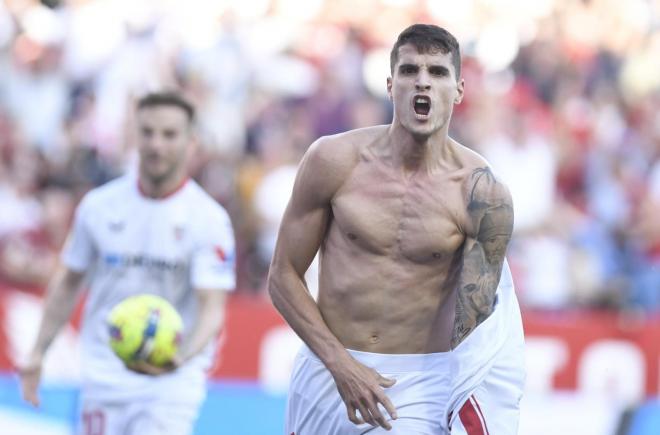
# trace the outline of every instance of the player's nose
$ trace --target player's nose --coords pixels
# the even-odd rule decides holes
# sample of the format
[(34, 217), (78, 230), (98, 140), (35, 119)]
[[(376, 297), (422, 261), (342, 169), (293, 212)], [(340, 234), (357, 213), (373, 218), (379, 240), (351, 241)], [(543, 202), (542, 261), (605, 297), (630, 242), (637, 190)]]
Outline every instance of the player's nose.
[(428, 73), (424, 70), (421, 70), (417, 76), (416, 79), (415, 83), (415, 87), (417, 91), (425, 91), (430, 90), (431, 86), (430, 78)]
[(151, 151), (158, 151), (163, 149), (165, 141), (163, 139), (156, 135), (155, 135), (148, 140), (149, 141), (145, 141), (146, 148)]

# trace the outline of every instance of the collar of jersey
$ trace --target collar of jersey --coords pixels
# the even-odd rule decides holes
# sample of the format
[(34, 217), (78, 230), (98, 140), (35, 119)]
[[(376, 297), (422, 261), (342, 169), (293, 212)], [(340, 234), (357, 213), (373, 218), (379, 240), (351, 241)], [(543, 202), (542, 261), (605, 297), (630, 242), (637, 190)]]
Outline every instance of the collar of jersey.
[(160, 200), (164, 200), (170, 198), (176, 194), (184, 188), (189, 180), (189, 177), (185, 177), (180, 184), (171, 191), (161, 196), (153, 197), (149, 195), (144, 191), (138, 177), (137, 181), (137, 185), (138, 191), (141, 196), (146, 199), (159, 201)]

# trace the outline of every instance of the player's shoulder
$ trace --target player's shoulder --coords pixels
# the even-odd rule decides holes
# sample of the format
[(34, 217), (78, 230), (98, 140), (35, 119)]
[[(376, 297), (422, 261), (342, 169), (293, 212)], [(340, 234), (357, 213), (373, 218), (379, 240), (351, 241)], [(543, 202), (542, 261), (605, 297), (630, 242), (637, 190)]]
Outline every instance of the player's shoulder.
[(324, 164), (339, 165), (351, 162), (354, 158), (356, 152), (356, 148), (353, 134), (353, 131), (325, 136), (320, 137), (310, 145), (306, 153), (306, 156), (312, 164)]
[(186, 187), (187, 198), (189, 203), (186, 207), (190, 207), (194, 215), (206, 220), (212, 220), (214, 221), (218, 219), (229, 221), (229, 216), (225, 208), (202, 187), (198, 183), (191, 179)]
[(479, 198), (495, 197), (504, 200), (510, 201), (510, 194), (506, 185), (496, 173), (485, 158), (475, 151), (461, 144), (455, 142), (455, 149), (463, 168), (463, 187), (468, 197), (472, 199)]
[(387, 125), (375, 126), (351, 130), (333, 135), (323, 136), (316, 140), (308, 149), (305, 159), (313, 166), (321, 166), (335, 170), (349, 170), (353, 168), (363, 155), (368, 146), (380, 138), (387, 134)]
[(463, 168), (469, 171), (474, 169), (486, 167), (491, 167), (487, 161), (482, 155), (470, 148), (452, 139), (451, 144), (453, 150), (461, 164)]
[(125, 200), (127, 196), (131, 194), (131, 190), (135, 188), (135, 179), (129, 175), (123, 175), (109, 181), (88, 191), (81, 200), (80, 207), (99, 207), (104, 206), (114, 207), (116, 202)]

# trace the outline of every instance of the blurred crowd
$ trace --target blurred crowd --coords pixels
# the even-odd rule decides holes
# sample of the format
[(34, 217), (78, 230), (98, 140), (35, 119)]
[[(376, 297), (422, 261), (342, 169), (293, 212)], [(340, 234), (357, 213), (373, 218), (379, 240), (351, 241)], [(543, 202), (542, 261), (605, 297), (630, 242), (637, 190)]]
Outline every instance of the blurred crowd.
[(279, 222), (289, 196), (297, 163), (308, 146), (319, 136), (391, 121), (391, 106), (385, 95), (390, 49), (400, 31), (414, 22), (437, 23), (454, 33), (461, 42), (467, 98), (455, 109), (451, 135), (484, 155), (513, 192), (516, 222), (509, 258), (523, 306), (551, 310), (580, 307), (660, 311), (660, 7), (660, 0), (523, 1), (511, 0), (301, 0), (183, 1), (135, 0), (5, 0), (0, 5), (0, 290), (13, 288), (40, 293), (57, 262), (76, 205), (85, 192), (133, 168), (136, 159), (131, 131), (134, 99), (151, 90), (180, 89), (198, 106), (199, 149), (191, 168), (193, 176), (231, 213), (238, 238), (239, 292), (261, 293)]

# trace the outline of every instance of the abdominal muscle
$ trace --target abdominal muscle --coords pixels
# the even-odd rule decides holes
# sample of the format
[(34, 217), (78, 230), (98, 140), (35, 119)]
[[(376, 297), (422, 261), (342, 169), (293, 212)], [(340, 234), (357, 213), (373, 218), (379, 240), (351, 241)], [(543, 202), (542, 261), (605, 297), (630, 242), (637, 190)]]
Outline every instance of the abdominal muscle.
[(449, 271), (453, 267), (451, 259), (427, 264), (420, 264), (404, 259), (357, 250), (325, 249), (322, 253), (318, 305), (325, 322), (333, 333), (346, 348), (361, 351), (389, 354), (417, 354), (449, 351), (455, 312), (455, 284), (447, 277), (457, 275)]

